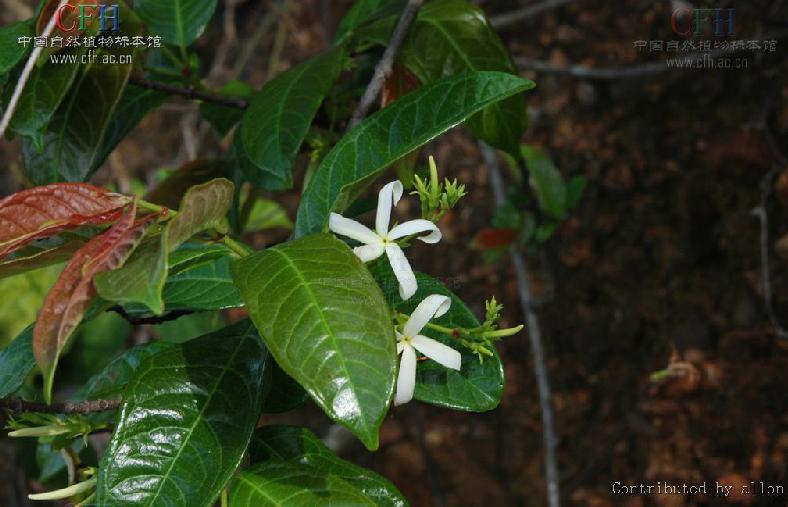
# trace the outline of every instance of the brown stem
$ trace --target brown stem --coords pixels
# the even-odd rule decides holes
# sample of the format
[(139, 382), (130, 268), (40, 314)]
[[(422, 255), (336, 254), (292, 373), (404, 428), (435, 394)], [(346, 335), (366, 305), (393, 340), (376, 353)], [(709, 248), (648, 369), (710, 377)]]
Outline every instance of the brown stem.
[(9, 410), (16, 414), (20, 414), (26, 412), (33, 412), (57, 414), (80, 414), (87, 415), (92, 413), (113, 410), (117, 408), (120, 404), (120, 400), (92, 400), (76, 402), (69, 401), (65, 402), (57, 402), (50, 405), (40, 402), (28, 401), (17, 398), (10, 398), (6, 399), (0, 399), (0, 409), (4, 409)]
[(191, 86), (186, 87), (182, 87), (147, 79), (138, 75), (132, 75), (129, 79), (129, 84), (143, 88), (162, 92), (167, 94), (181, 96), (189, 99), (209, 102), (227, 107), (244, 110), (248, 107), (248, 103), (245, 99), (237, 97), (219, 95), (199, 90)]
[(108, 309), (116, 313), (133, 325), (156, 325), (175, 320), (183, 316), (189, 315), (195, 312), (188, 310), (174, 310), (168, 313), (158, 316), (139, 317), (131, 315), (120, 305), (116, 305)]
[(424, 0), (409, 0), (398, 22), (388, 45), (376, 67), (372, 78), (351, 118), (349, 126), (351, 129), (358, 124), (367, 114), (383, 88), (386, 78), (390, 75), (394, 60)]

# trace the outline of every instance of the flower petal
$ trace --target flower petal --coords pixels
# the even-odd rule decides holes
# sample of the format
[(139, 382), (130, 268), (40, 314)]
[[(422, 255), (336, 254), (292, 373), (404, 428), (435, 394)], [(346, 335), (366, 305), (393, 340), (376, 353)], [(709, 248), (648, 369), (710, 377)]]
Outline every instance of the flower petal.
[(442, 234), (439, 228), (431, 221), (423, 219), (418, 219), (405, 222), (394, 227), (388, 234), (388, 239), (395, 240), (413, 234), (417, 234), (430, 231), (428, 235), (416, 238), (426, 243), (436, 243), (441, 240)]
[(404, 349), (405, 345), (403, 342), (398, 342), (396, 346), (397, 354), (398, 355), (402, 353)]
[(396, 405), (401, 405), (408, 402), (412, 399), (415, 390), (416, 372), (416, 367), (417, 363), (415, 350), (411, 345), (404, 344), (397, 381), (396, 393), (394, 403)]
[(376, 230), (379, 235), (383, 237), (388, 233), (388, 229), (390, 222), (390, 217), (393, 207), (397, 205), (403, 193), (403, 184), (398, 180), (387, 184), (380, 190), (376, 216)]
[(411, 337), (416, 336), (433, 317), (439, 317), (445, 314), (449, 309), (451, 305), (451, 299), (444, 295), (433, 294), (421, 301), (411, 315), (404, 327), (404, 334)]
[(331, 213), (329, 221), (329, 230), (333, 232), (353, 239), (366, 244), (373, 244), (377, 242), (381, 242), (381, 238), (366, 226), (354, 220), (346, 218), (336, 213)]
[(448, 368), (460, 371), (461, 367), (461, 354), (456, 350), (433, 339), (420, 335), (416, 335), (409, 340), (414, 348), (429, 358)]
[(387, 244), (385, 249), (393, 271), (400, 285), (399, 288), (400, 295), (403, 300), (409, 299), (417, 291), (417, 281), (410, 265), (401, 248), (395, 244)]
[(365, 263), (378, 258), (384, 253), (384, 246), (382, 241), (377, 241), (379, 242), (367, 244), (360, 246), (354, 248), (354, 253)]

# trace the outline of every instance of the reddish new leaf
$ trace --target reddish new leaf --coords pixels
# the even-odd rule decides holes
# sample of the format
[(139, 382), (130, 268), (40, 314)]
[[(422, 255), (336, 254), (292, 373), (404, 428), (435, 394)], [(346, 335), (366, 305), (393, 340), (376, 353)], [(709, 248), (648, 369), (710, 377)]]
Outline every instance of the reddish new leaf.
[(122, 265), (136, 247), (143, 236), (146, 224), (159, 215), (154, 214), (135, 221), (136, 201), (134, 201), (128, 211), (108, 230), (92, 239), (78, 250), (66, 266), (45, 300), (34, 328), (34, 354), (44, 377), (44, 394), (47, 401), (51, 400), (52, 383), (59, 356), (68, 339), (81, 320), (85, 312), (95, 297), (93, 278), (97, 273), (114, 269)]
[(474, 247), (485, 250), (501, 248), (509, 245), (515, 240), (517, 233), (517, 229), (485, 229), (478, 233), (472, 242)]
[(35, 240), (53, 235), (64, 230), (71, 229), (84, 225), (95, 225), (113, 222), (121, 215), (123, 208), (129, 201), (128, 197), (110, 192), (105, 189), (84, 183), (59, 183), (34, 188), (14, 194), (0, 201), (0, 259), (12, 252)]

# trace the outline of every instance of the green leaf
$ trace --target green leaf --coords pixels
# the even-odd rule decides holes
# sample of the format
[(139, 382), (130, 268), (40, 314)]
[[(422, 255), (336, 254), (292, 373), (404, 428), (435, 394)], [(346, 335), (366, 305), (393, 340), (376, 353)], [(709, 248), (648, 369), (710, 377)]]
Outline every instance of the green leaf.
[(255, 431), (250, 447), (250, 456), (254, 466), (241, 474), (231, 487), (229, 507), (256, 507), (264, 505), (275, 505), (283, 507), (311, 507), (317, 505), (340, 505), (394, 507), (404, 507), (408, 503), (394, 485), (384, 478), (373, 472), (338, 458), (313, 434), (308, 429), (285, 426), (268, 426)]
[(161, 296), (167, 274), (167, 235), (160, 234), (145, 239), (121, 268), (111, 271), (97, 274), (94, 280), (94, 285), (101, 297), (109, 301), (120, 303), (141, 303), (147, 306), (153, 313), (160, 315), (164, 310), (164, 301)]
[(196, 507), (212, 505), (240, 462), (258, 418), (263, 394), (264, 366), (267, 354), (251, 323), (243, 321), (235, 325), (178, 346), (172, 346), (142, 361), (126, 388), (117, 423), (99, 470), (96, 501), (99, 505), (128, 506), (173, 506)]
[(201, 35), (211, 18), (216, 8), (217, 0), (135, 0), (135, 11), (149, 28), (152, 34), (161, 36), (165, 43), (185, 48)]
[(568, 211), (574, 208), (579, 201), (587, 185), (587, 178), (581, 175), (579, 176), (575, 176), (571, 178), (566, 187), (566, 210)]
[(33, 340), (33, 325), (29, 326), (4, 349), (0, 350), (0, 398), (6, 397), (17, 391), (22, 385), (25, 379), (35, 365), (35, 361), (32, 344)]
[(334, 44), (337, 45), (344, 43), (350, 36), (353, 30), (365, 21), (382, 6), (386, 4), (386, 0), (357, 0), (347, 12), (338, 25), (334, 38)]
[[(126, 85), (132, 66), (131, 60), (136, 48), (115, 45), (111, 48), (100, 48), (95, 50), (96, 60), (83, 65), (80, 73), (74, 81), (67, 94), (47, 125), (39, 148), (32, 137), (24, 137), (23, 156), (26, 172), (32, 182), (38, 185), (62, 180), (71, 181), (83, 181), (91, 175), (91, 171), (100, 164), (100, 159), (104, 154), (103, 143), (108, 126)], [(136, 17), (124, 4), (120, 4), (122, 24), (119, 36), (134, 36), (140, 33), (141, 27)], [(105, 59), (128, 63), (108, 64)], [(68, 64), (54, 65), (68, 68), (76, 66)]]
[(325, 157), (305, 191), (299, 209), (295, 231), (296, 237), (323, 230), (331, 211), (342, 211), (373, 178), (398, 159), (457, 125), (475, 113), (496, 102), (533, 87), (533, 83), (513, 75), (497, 72), (472, 72), (442, 79), (403, 97), (366, 119), (345, 135)]
[(33, 24), (32, 20), (14, 22), (0, 28), (0, 75), (6, 74), (19, 63), (32, 48), (32, 41), (25, 46), (18, 43), (19, 37), (32, 37), (33, 33)]
[[(40, 149), (42, 140), (41, 131), (50, 122), (58, 107), (66, 96), (82, 66), (80, 63), (54, 63), (47, 60), (44, 64), (34, 69), (21, 95), (9, 127), (16, 134), (31, 137), (30, 142)], [(64, 48), (57, 55), (61, 58), (80, 58), (85, 51), (80, 48)], [(13, 90), (7, 89), (4, 99), (4, 103), (8, 103)]]
[[(200, 115), (212, 125), (219, 135), (223, 137), (227, 135), (234, 125), (240, 120), (243, 115), (243, 111), (235, 108), (208, 102), (202, 102), (199, 107)], [(253, 88), (248, 83), (237, 80), (231, 80), (217, 92), (222, 95), (244, 98), (249, 98), (253, 92)]]
[(153, 342), (131, 348), (112, 361), (101, 371), (92, 377), (88, 381), (77, 393), (74, 398), (80, 400), (100, 399), (113, 398), (123, 393), (124, 389), (143, 360), (171, 347), (171, 345), (163, 342)]
[(563, 219), (567, 211), (566, 204), (567, 197), (565, 184), (562, 176), (549, 157), (541, 151), (530, 146), (525, 145), (521, 146), (521, 153), (526, 162), (527, 169), (530, 176), (530, 183), (538, 198), (541, 209), (556, 219)]
[(293, 226), (292, 222), (283, 207), (278, 203), (274, 201), (265, 199), (256, 200), (244, 230), (250, 232), (260, 231), (277, 228), (281, 228), (291, 230)]
[(341, 71), (344, 56), (342, 49), (335, 49), (307, 61), (277, 76), (265, 85), (254, 97), (244, 115), (239, 128), (243, 149), (249, 162), (241, 166), (246, 178), (261, 187), (272, 190), (281, 190), (277, 187), (271, 188), (270, 181), (272, 177), (286, 188), (292, 187), (292, 172), (294, 160), (314, 118), (323, 100)]
[(167, 99), (167, 95), (158, 91), (145, 89), (134, 86), (129, 86), (125, 89), (109, 122), (99, 153), (95, 159), (89, 172), (92, 173), (96, 171), (120, 142), (130, 133), (149, 112), (157, 108)]
[(226, 175), (225, 165), (222, 161), (214, 160), (194, 160), (187, 163), (175, 170), (166, 172), (167, 178), (144, 196), (144, 200), (177, 210), (183, 197), (190, 188), (196, 185), (201, 184)]
[(166, 230), (168, 237), (168, 247), (171, 251), (196, 234), (210, 228), (219, 226), (225, 217), (233, 200), (234, 184), (228, 180), (223, 178), (218, 178), (206, 183), (192, 187), (188, 190), (182, 200), (178, 213), (168, 224)]
[[(504, 385), (503, 366), (496, 351), (493, 357), (485, 357), (482, 365), (477, 357), (448, 336), (425, 327), (422, 333), (459, 351), (462, 355), (462, 366), (459, 372), (444, 367), (433, 361), (425, 361), (418, 364), (416, 387), (414, 397), (421, 401), (450, 409), (478, 412), (492, 410), (499, 404)], [(410, 314), (425, 297), (432, 294), (440, 294), (450, 297), (452, 301), (451, 308), (444, 316), (431, 320), (436, 324), (447, 327), (474, 328), (480, 325), (479, 321), (461, 300), (438, 281), (421, 273), (416, 273), (418, 288), (416, 294), (404, 303), (399, 296), (398, 283), (387, 262), (377, 262), (372, 271), (388, 301), (398, 311)]]
[[(401, 47), (398, 59), (424, 83), (430, 83), (442, 78), (470, 71), (498, 71), (518, 75), (517, 69), (503, 43), (491, 27), (483, 11), (467, 0), (437, 0), (425, 3)], [(489, 106), (468, 121), (468, 125), (475, 135), (496, 147), (516, 155), (527, 124), (526, 104), (524, 94), (519, 94)], [(371, 30), (377, 33), (376, 42), (384, 45), (388, 43), (393, 22), (389, 19), (381, 23), (391, 27), (385, 30)]]
[(231, 258), (228, 254), (223, 257), (196, 264), (169, 277), (164, 286), (163, 297), (168, 309), (211, 310), (218, 310), (243, 306), (240, 294), (233, 282), (230, 270)]
[(303, 404), (309, 396), (299, 384), (282, 370), (272, 357), (268, 357), (269, 362), (268, 369), (271, 373), (271, 389), (263, 404), (263, 411), (266, 413), (281, 413), (289, 411)]
[(315, 401), (331, 418), (350, 429), (371, 450), (378, 448), (378, 431), (386, 412), (393, 392), (396, 363), (395, 341), (390, 312), (382, 294), (364, 265), (345, 244), (330, 235), (323, 234), (306, 237), (277, 246), (241, 259), (232, 265), (233, 277), (252, 318), (272, 355), (285, 372), (301, 384)]

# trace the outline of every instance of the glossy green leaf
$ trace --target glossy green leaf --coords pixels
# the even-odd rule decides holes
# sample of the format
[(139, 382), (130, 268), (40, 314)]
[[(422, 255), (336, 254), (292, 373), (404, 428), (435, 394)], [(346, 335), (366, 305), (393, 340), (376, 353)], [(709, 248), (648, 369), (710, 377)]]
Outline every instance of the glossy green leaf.
[(279, 75), (264, 85), (260, 92), (255, 95), (244, 115), (239, 128), (244, 151), (250, 163), (242, 165), (246, 179), (260, 186), (272, 190), (281, 190), (272, 187), (268, 182), (272, 177), (286, 188), (292, 187), (292, 171), (295, 158), (321, 103), (340, 73), (344, 56), (342, 49), (335, 49), (307, 61)]
[[(88, 178), (104, 154), (103, 142), (108, 127), (125, 88), (132, 66), (131, 60), (136, 48), (116, 45), (111, 48), (99, 48), (94, 55), (96, 60), (85, 64), (43, 132), (42, 146), (37, 146), (32, 137), (25, 137), (23, 144), (23, 158), (27, 175), (36, 185), (64, 180), (69, 181), (82, 181)], [(131, 37), (139, 34), (141, 29), (139, 22), (130, 10), (121, 4), (121, 31), (118, 35)], [(120, 62), (128, 62), (112, 64), (105, 63), (105, 59)], [(69, 68), (76, 66), (68, 64), (61, 64), (55, 66)]]
[(51, 248), (33, 251), (33, 249), (29, 249), (30, 254), (16, 256), (10, 260), (0, 262), (0, 279), (10, 277), (15, 275), (60, 263), (67, 261), (85, 242), (77, 240), (72, 240), (56, 245)]
[[(72, 85), (82, 66), (81, 63), (66, 64), (47, 61), (42, 65), (35, 68), (21, 95), (9, 127), (16, 134), (31, 137), (30, 141), (33, 146), (40, 147), (42, 140), (41, 131), (50, 121)], [(58, 58), (81, 58), (84, 51), (80, 48), (65, 48), (58, 53)], [(13, 91), (9, 87), (4, 97), (4, 103), (8, 102)]]
[(28, 326), (23, 332), (12, 341), (10, 345), (0, 351), (0, 398), (6, 397), (17, 391), (22, 385), (25, 379), (35, 365), (35, 359), (33, 353), (33, 326)]
[(145, 507), (161, 505), (191, 507), (211, 506), (240, 462), (258, 418), (261, 406), (266, 352), (251, 323), (243, 321), (235, 325), (178, 346), (172, 346), (142, 361), (126, 388), (115, 429), (99, 469), (96, 502), (101, 505)]
[[(427, 3), (422, 7), (399, 52), (399, 60), (424, 83), (429, 83), (447, 76), (455, 75), (468, 71), (497, 71), (518, 74), (517, 69), (501, 40), (491, 27), (483, 11), (467, 0), (437, 0)], [(468, 125), (475, 134), (492, 145), (516, 156), (527, 122), (525, 95), (519, 94), (489, 106), (468, 120)], [(381, 22), (387, 28), (383, 30), (370, 30), (379, 44), (387, 44), (396, 19), (395, 17)]]
[(267, 230), (275, 228), (292, 229), (293, 225), (285, 210), (280, 204), (275, 201), (266, 199), (258, 199), (254, 204), (247, 223), (244, 229), (247, 232), (251, 232)]
[(196, 234), (207, 229), (219, 226), (225, 218), (233, 199), (234, 185), (229, 180), (222, 178), (217, 178), (206, 183), (192, 187), (187, 191), (181, 203), (178, 214), (168, 223), (166, 230), (168, 237), (168, 247), (171, 251)]
[(353, 30), (365, 21), (377, 10), (386, 3), (386, 0), (357, 0), (347, 12), (338, 25), (334, 38), (334, 44), (342, 44), (351, 34)]
[(234, 285), (230, 271), (231, 256), (227, 255), (223, 257), (196, 264), (169, 277), (164, 285), (163, 298), (169, 310), (179, 309), (202, 310), (218, 310), (243, 306), (239, 291)]
[(268, 369), (271, 373), (271, 389), (263, 404), (263, 411), (266, 413), (281, 413), (289, 411), (303, 404), (309, 397), (305, 390), (291, 377), (284, 372), (275, 361), (270, 355)]
[(166, 240), (168, 236), (160, 234), (144, 239), (121, 269), (97, 274), (94, 280), (94, 285), (99, 295), (106, 300), (118, 303), (140, 303), (145, 305), (154, 313), (158, 315), (164, 312), (164, 301), (162, 297), (162, 292), (167, 274), (167, 259), (168, 249)]
[(392, 483), (375, 473), (338, 458), (313, 434), (307, 429), (287, 426), (268, 426), (255, 431), (250, 446), (250, 459), (255, 465), (240, 474), (231, 488), (229, 506), (234, 507), (257, 507), (265, 505), (275, 505), (283, 507), (310, 507), (320, 505), (333, 505), (395, 507), (407, 506), (406, 500)]
[(32, 20), (14, 22), (0, 28), (0, 75), (5, 74), (18, 64), (32, 48), (32, 41), (25, 46), (17, 42), (20, 37), (31, 37), (33, 33), (33, 25)]
[(331, 211), (342, 211), (374, 177), (395, 161), (460, 123), (475, 113), (494, 103), (533, 87), (533, 83), (510, 74), (495, 72), (471, 72), (442, 79), (403, 97), (369, 117), (347, 133), (325, 157), (304, 193), (299, 209), (295, 232), (297, 237), (324, 229)]
[(173, 345), (162, 342), (153, 342), (147, 344), (136, 346), (128, 350), (113, 360), (98, 373), (92, 377), (88, 381), (77, 393), (74, 398), (82, 400), (99, 399), (111, 399), (121, 395), (142, 361), (167, 349)]
[[(414, 397), (420, 401), (457, 410), (480, 412), (494, 409), (499, 404), (504, 384), (503, 366), (497, 353), (492, 357), (485, 357), (483, 364), (480, 363), (478, 357), (444, 334), (425, 328), (422, 333), (461, 352), (462, 356), (462, 366), (459, 372), (445, 368), (434, 361), (420, 362), (417, 368), (417, 379)], [(475, 328), (480, 325), (479, 321), (461, 300), (438, 281), (421, 273), (416, 273), (418, 289), (415, 295), (404, 303), (399, 296), (398, 283), (388, 263), (378, 261), (372, 271), (390, 304), (398, 311), (409, 314), (414, 310), (418, 303), (430, 294), (439, 294), (451, 297), (452, 303), (449, 312), (431, 322), (447, 327)]]
[(565, 183), (561, 174), (547, 155), (543, 152), (530, 146), (522, 145), (521, 150), (522, 156), (526, 162), (526, 166), (530, 177), (530, 183), (536, 193), (541, 209), (556, 219), (562, 219), (567, 211), (566, 206), (567, 196)]
[[(209, 102), (202, 102), (199, 107), (200, 115), (212, 125), (219, 135), (223, 137), (228, 134), (235, 124), (239, 122), (243, 115), (243, 110)], [(249, 98), (253, 92), (253, 88), (248, 83), (237, 80), (231, 80), (224, 86), (217, 91), (217, 94), (243, 98)]]
[(147, 114), (158, 107), (167, 99), (167, 95), (161, 92), (128, 85), (124, 90), (119, 102), (110, 120), (98, 154), (94, 160), (89, 173), (95, 172), (117, 146), (139, 123)]
[(333, 419), (353, 431), (370, 450), (378, 447), (378, 431), (387, 410), (394, 387), (395, 361), (395, 342), (390, 312), (383, 296), (366, 268), (348, 246), (330, 235), (322, 234), (307, 237), (277, 246), (241, 259), (232, 265), (233, 277), (252, 318), (272, 355), (285, 372), (300, 383), (320, 407)]
[(152, 34), (161, 36), (165, 43), (185, 48), (201, 35), (211, 18), (216, 8), (217, 0), (135, 0), (134, 5), (135, 11), (148, 27)]

